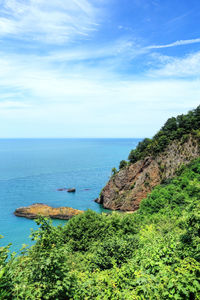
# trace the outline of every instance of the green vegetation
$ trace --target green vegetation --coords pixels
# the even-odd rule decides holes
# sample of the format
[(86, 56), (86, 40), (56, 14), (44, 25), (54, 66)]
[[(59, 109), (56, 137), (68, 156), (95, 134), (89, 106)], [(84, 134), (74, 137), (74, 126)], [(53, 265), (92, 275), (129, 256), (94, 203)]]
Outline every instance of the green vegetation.
[(112, 176), (116, 175), (118, 171), (117, 170), (114, 166), (112, 169), (112, 172), (111, 176)]
[[(11, 289), (10, 280), (8, 280), (9, 276), (9, 267), (11, 263), (12, 259), (11, 259), (9, 263), (7, 262), (9, 250), (9, 246), (5, 247), (0, 247), (0, 299), (7, 299), (10, 294), (9, 290)], [(3, 237), (1, 236), (0, 236), (1, 239)]]
[(30, 249), (23, 248), (20, 256), (7, 260), (8, 247), (0, 248), (0, 299), (116, 299), (167, 299), (200, 299), (200, 171), (200, 158), (188, 165), (179, 169), (177, 177), (167, 183), (156, 187), (148, 197), (141, 202), (140, 208), (136, 213), (130, 214), (113, 212), (112, 214), (98, 214), (89, 210), (84, 213), (73, 218), (63, 226), (53, 227), (49, 219), (38, 219), (39, 229), (31, 234), (35, 243)]
[(121, 169), (127, 166), (128, 163), (126, 162), (128, 161), (122, 160), (119, 165), (119, 169)]
[(167, 121), (158, 133), (151, 139), (146, 138), (137, 145), (136, 149), (130, 151), (129, 158), (130, 163), (134, 163), (139, 160), (145, 157), (150, 155), (155, 156), (159, 153), (163, 151), (173, 140), (178, 139), (182, 139), (182, 143), (187, 140), (189, 134), (194, 134), (200, 141), (200, 105), (197, 108), (189, 112), (185, 115), (180, 115), (176, 117), (173, 117), (167, 120)]

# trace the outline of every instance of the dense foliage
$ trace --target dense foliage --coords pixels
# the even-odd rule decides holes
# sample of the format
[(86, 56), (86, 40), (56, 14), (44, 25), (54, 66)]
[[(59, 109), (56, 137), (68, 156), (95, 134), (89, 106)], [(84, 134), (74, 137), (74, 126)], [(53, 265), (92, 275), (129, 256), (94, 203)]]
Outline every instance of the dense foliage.
[(125, 165), (126, 167), (128, 163), (126, 162), (128, 161), (122, 160), (119, 165), (119, 169), (121, 169), (125, 167)]
[(155, 156), (159, 153), (163, 151), (173, 140), (178, 139), (187, 139), (188, 134), (196, 134), (200, 139), (200, 105), (197, 108), (189, 112), (185, 115), (180, 115), (176, 117), (169, 118), (167, 121), (157, 134), (151, 139), (146, 138), (137, 145), (136, 149), (130, 151), (129, 158), (130, 163), (134, 163), (139, 160), (145, 157), (150, 155)]
[(84, 213), (73, 218), (64, 226), (54, 227), (49, 220), (45, 219), (38, 220), (39, 229), (31, 234), (36, 243), (29, 249), (24, 248), (19, 256), (7, 260), (8, 248), (0, 248), (0, 299), (109, 299), (200, 299), (200, 171), (200, 158), (188, 166), (180, 169), (177, 177), (168, 183), (156, 187), (148, 197), (141, 202), (140, 210), (132, 214), (114, 212), (110, 214), (98, 214), (89, 210)]

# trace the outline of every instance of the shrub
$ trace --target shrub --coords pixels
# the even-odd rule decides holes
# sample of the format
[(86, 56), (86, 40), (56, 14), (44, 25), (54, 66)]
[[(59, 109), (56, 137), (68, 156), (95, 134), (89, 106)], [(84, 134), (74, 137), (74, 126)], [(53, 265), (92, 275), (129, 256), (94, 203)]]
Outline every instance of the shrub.
[(130, 258), (134, 255), (134, 250), (137, 246), (137, 239), (132, 236), (127, 236), (121, 237), (115, 236), (111, 236), (103, 240), (100, 245), (98, 245), (93, 262), (94, 267), (102, 270), (107, 269), (109, 269), (116, 265), (120, 266)]
[(117, 174), (117, 170), (114, 166), (112, 169), (112, 173), (111, 176), (113, 176)]
[(86, 251), (90, 247), (92, 243), (100, 238), (101, 238), (106, 234), (105, 229), (105, 223), (101, 215), (91, 210), (87, 210), (84, 214), (81, 214), (74, 218), (70, 219), (70, 220), (67, 224), (64, 230), (65, 234), (65, 238), (66, 242), (69, 242), (74, 252), (75, 251)]
[(127, 164), (127, 161), (123, 160), (120, 162), (119, 169), (121, 169), (127, 166), (128, 162)]
[(69, 268), (67, 264), (68, 248), (62, 243), (62, 239), (59, 238), (61, 229), (60, 227), (57, 228), (51, 225), (51, 222), (46, 219), (39, 218), (41, 219), (37, 221), (40, 226), (39, 230), (33, 233), (32, 237), (37, 243), (29, 249), (23, 251), (23, 254), (17, 258), (12, 268), (13, 295), (13, 299), (49, 299), (53, 300), (60, 299), (65, 299), (69, 298), (75, 280), (73, 276), (69, 274)]
[[(11, 291), (12, 287), (11, 280), (9, 272), (9, 268), (12, 262), (12, 258), (9, 262), (7, 262), (9, 253), (9, 246), (4, 247), (0, 247), (0, 299), (11, 299)], [(0, 236), (0, 240), (2, 237), (3, 236)]]

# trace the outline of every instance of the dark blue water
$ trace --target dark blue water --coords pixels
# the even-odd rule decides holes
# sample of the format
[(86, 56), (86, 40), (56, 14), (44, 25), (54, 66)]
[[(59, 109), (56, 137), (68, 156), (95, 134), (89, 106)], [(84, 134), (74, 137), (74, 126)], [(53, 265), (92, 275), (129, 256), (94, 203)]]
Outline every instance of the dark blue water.
[[(12, 243), (11, 250), (17, 251), (21, 248), (22, 244), (30, 244), (30, 228), (35, 228), (37, 227), (34, 221), (14, 216), (13, 213), (16, 208), (29, 205), (37, 202), (47, 204), (53, 206), (67, 206), (83, 210), (91, 209), (101, 213), (102, 207), (93, 201), (99, 194), (102, 188), (108, 180), (113, 166), (118, 167), (120, 160), (126, 159), (131, 149), (134, 149), (140, 139), (0, 139), (0, 235), (4, 235), (4, 239), (0, 240), (0, 246)], [(60, 192), (56, 189), (65, 187), (76, 187), (76, 194)], [(66, 221), (61, 221), (55, 220), (54, 224), (63, 223)]]

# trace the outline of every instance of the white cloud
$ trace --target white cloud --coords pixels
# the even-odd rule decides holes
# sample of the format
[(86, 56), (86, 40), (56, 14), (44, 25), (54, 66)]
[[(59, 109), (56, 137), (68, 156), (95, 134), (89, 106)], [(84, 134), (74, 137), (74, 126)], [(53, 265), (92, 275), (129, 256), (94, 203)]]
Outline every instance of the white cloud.
[(108, 44), (100, 48), (96, 47), (79, 47), (73, 48), (69, 47), (64, 51), (51, 52), (45, 55), (17, 54), (7, 54), (4, 52), (0, 52), (0, 86), (13, 90), (16, 94), (17, 99), (26, 97), (29, 93), (35, 96), (40, 101), (48, 98), (49, 100), (56, 98), (61, 101), (72, 94), (81, 95), (83, 89), (86, 93), (91, 94), (91, 90), (100, 90), (96, 86), (100, 84), (102, 90), (102, 83), (106, 88), (107, 82), (113, 81), (121, 76), (116, 71), (124, 61), (130, 60), (136, 56), (141, 55), (144, 51), (129, 40), (125, 39), (120, 39), (112, 43)]
[(156, 132), (162, 124), (164, 120), (171, 116), (199, 105), (200, 85), (200, 80), (161, 80), (157, 78), (153, 80), (148, 79), (126, 80), (122, 78), (116, 77), (115, 73), (109, 72), (104, 68), (96, 66), (91, 69), (87, 66), (79, 69), (55, 68), (54, 61), (51, 65), (51, 60), (41, 63), (41, 58), (12, 56), (1, 55), (0, 66), (0, 85), (8, 90), (7, 99), (6, 92), (0, 90), (0, 114), (1, 122), (4, 126), (4, 130), (0, 133), (0, 137), (6, 136), (37, 137), (51, 136), (62, 137), (121, 137), (150, 136)]
[[(0, 102), (0, 111), (4, 112), (2, 111), (13, 109), (13, 110), (20, 109), (26, 109), (30, 107), (31, 107), (31, 105), (18, 101), (9, 101), (5, 100), (7, 101)], [(2, 98), (2, 95), (1, 96)]]
[(149, 49), (159, 49), (173, 47), (179, 46), (192, 44), (196, 43), (200, 43), (200, 38), (195, 38), (197, 39), (180, 40), (174, 42), (169, 44), (163, 45), (152, 45), (145, 48)]
[(42, 0), (29, 0), (25, 1), (13, 0), (2, 0), (1, 3), (0, 26), (0, 36), (13, 36), (21, 39), (34, 40), (39, 40), (40, 42), (57, 43), (62, 43), (76, 36), (87, 36), (90, 31), (96, 29), (96, 25), (97, 9), (87, 0), (52, 0), (48, 1)]
[(160, 77), (158, 76), (167, 77), (176, 77), (180, 78), (191, 77), (199, 77), (200, 75), (200, 52), (195, 52), (197, 53), (190, 54), (182, 58), (164, 57), (164, 60), (161, 55), (160, 58), (157, 56), (160, 60), (162, 64), (163, 61), (163, 63), (160, 68), (151, 70), (149, 71), (149, 75), (155, 77)]
[(64, 49), (66, 50), (59, 51), (59, 50), (51, 52), (41, 59), (52, 62), (54, 61), (61, 62), (69, 62), (74, 63), (74, 62), (78, 63), (81, 61), (93, 60), (97, 59), (97, 60), (101, 59), (106, 60), (107, 58), (111, 59), (113, 58), (120, 59), (120, 57), (124, 57), (127, 62), (134, 58), (138, 56), (148, 52), (146, 48), (143, 48), (136, 44), (136, 43), (133, 39), (125, 37), (126, 38), (122, 37), (115, 40), (109, 41), (105, 43), (100, 45), (96, 44), (88, 45), (75, 46)]
[[(153, 47), (159, 50), (160, 46), (141, 47), (128, 38), (123, 38), (106, 44), (93, 46), (69, 47), (62, 51), (51, 52), (42, 55), (20, 54), (6, 54), (3, 50), (0, 54), (0, 115), (4, 130), (0, 133), (0, 137), (7, 136), (37, 137), (35, 136), (78, 137), (92, 136), (99, 137), (127, 137), (150, 136), (159, 128), (168, 117), (195, 107), (199, 104), (200, 86), (200, 81), (188, 78), (184, 81), (176, 79), (178, 77), (200, 75), (200, 53), (193, 54), (181, 59), (157, 55), (156, 61), (160, 66), (148, 72), (153, 78), (141, 76), (136, 79), (132, 79), (133, 73), (124, 75), (117, 71), (141, 54), (150, 54)], [(9, 0), (3, 1), (4, 11), (0, 20), (0, 35), (10, 35), (22, 38), (30, 38), (53, 43), (64, 42), (75, 37), (87, 34), (96, 27), (96, 9), (87, 0), (56, 0), (50, 3), (43, 0), (26, 1)], [(169, 47), (181, 45), (185, 41), (180, 41), (161, 47)], [(174, 80), (160, 79), (166, 76), (174, 77)], [(131, 64), (134, 69), (133, 60)]]

